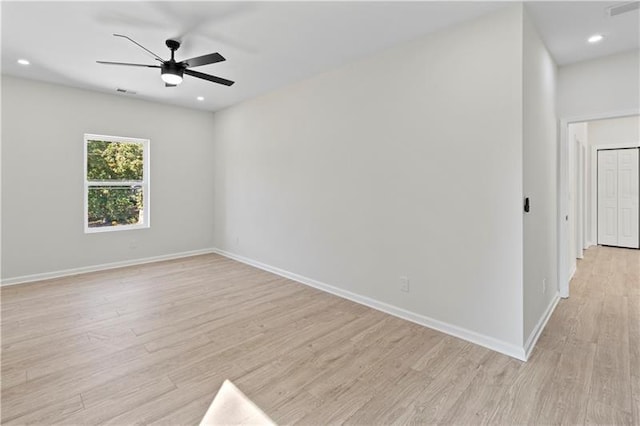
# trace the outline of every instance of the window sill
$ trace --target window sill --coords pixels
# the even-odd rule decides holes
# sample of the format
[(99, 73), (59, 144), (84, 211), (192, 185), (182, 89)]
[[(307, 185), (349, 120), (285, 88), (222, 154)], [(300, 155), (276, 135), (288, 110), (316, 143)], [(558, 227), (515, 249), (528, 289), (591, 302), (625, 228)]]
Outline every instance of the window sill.
[(123, 225), (109, 226), (90, 228), (85, 226), (85, 234), (103, 233), (132, 230), (143, 229), (151, 228), (149, 224), (136, 224), (134, 225)]

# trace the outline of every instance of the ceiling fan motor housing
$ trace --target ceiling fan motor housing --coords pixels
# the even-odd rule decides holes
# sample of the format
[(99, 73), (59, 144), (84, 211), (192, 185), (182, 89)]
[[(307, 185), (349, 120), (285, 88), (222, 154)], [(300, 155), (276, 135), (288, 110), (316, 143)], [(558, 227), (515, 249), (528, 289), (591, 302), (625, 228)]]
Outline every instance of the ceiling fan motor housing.
[(162, 75), (163, 74), (168, 73), (182, 76), (184, 71), (184, 66), (181, 64), (174, 61), (165, 61), (161, 66)]

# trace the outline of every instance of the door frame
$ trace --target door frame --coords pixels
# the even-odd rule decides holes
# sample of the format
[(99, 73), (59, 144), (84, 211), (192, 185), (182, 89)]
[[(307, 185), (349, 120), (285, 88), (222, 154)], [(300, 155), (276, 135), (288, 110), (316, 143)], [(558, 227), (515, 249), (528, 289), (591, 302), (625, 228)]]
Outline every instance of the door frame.
[(582, 195), (583, 193), (582, 202), (582, 225), (583, 223), (582, 236), (583, 250), (587, 249), (592, 245), (590, 239), (590, 227), (589, 218), (590, 206), (588, 202), (590, 196), (590, 192), (587, 185), (589, 181), (589, 177), (586, 170), (590, 170), (590, 164), (588, 164), (590, 152), (587, 145), (581, 146), (583, 162), (582, 165)]
[(575, 123), (640, 115), (640, 108), (630, 110), (618, 111), (580, 116), (560, 118), (559, 123), (560, 128), (558, 144), (557, 185), (557, 240), (558, 266), (557, 270), (558, 276), (558, 290), (561, 298), (569, 298), (569, 290), (570, 272), (568, 266), (568, 247), (569, 243), (568, 238), (568, 222), (567, 222), (569, 202), (568, 197), (568, 187), (569, 183), (568, 174), (568, 124)]
[(585, 146), (580, 141), (576, 141), (576, 168), (574, 171), (576, 175), (576, 194), (577, 208), (575, 213), (576, 231), (576, 241), (572, 243), (576, 244), (576, 258), (581, 259), (585, 256), (583, 255), (584, 247), (584, 206), (585, 190), (584, 192), (585, 175), (584, 158)]

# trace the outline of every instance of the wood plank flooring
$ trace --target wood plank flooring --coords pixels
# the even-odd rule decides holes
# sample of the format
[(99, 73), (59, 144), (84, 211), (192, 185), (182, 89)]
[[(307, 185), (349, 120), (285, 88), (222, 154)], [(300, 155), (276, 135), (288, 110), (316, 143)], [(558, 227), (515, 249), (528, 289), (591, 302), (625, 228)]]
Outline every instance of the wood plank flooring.
[(560, 302), (529, 361), (525, 363), (426, 328), (390, 316), (216, 255), (208, 255), (1, 288), (1, 418), (2, 424), (46, 424), (177, 425), (198, 424), (225, 378), (230, 380), (279, 424), (633, 424), (640, 425), (640, 251), (595, 246), (586, 251), (571, 285), (571, 298)]

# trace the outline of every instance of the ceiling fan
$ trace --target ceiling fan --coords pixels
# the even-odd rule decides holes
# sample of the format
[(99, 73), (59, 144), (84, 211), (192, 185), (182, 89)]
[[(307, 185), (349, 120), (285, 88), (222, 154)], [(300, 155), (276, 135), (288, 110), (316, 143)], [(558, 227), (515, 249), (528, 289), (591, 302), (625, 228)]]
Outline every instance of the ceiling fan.
[(155, 65), (102, 61), (95, 61), (101, 64), (131, 66), (153, 68), (157, 68), (161, 69), (161, 77), (164, 82), (166, 87), (174, 87), (178, 85), (182, 82), (184, 74), (227, 86), (231, 86), (234, 82), (226, 79), (192, 70), (191, 68), (215, 63), (225, 61), (224, 57), (218, 53), (213, 53), (196, 57), (178, 62), (175, 59), (175, 51), (179, 49), (180, 45), (179, 41), (170, 39), (166, 41), (166, 45), (171, 51), (171, 59), (165, 61), (159, 56), (127, 36), (118, 34), (113, 34), (114, 36), (124, 38), (132, 42), (152, 55), (155, 60), (161, 63), (161, 65)]

